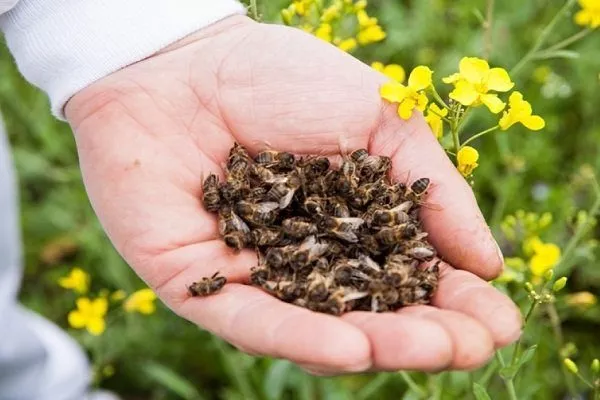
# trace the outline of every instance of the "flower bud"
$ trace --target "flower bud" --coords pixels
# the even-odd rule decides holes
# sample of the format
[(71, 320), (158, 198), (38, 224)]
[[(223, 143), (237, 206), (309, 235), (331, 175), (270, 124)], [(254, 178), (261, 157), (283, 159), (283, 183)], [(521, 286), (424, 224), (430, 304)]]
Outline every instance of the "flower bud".
[(533, 286), (531, 282), (525, 282), (524, 286), (526, 291), (529, 293), (535, 293)]
[(554, 270), (552, 269), (548, 269), (550, 270), (546, 271), (544, 275), (545, 279), (549, 281), (552, 280), (552, 279), (554, 275)]
[(598, 359), (594, 359), (591, 364), (591, 369), (594, 374), (596, 374), (600, 373), (600, 360)]
[(566, 285), (567, 281), (567, 277), (563, 277), (554, 282), (554, 283), (552, 287), (553, 292), (558, 292), (563, 289)]
[(566, 357), (563, 361), (564, 366), (565, 366), (568, 371), (574, 374), (578, 374), (579, 371), (577, 366), (571, 359), (567, 358)]

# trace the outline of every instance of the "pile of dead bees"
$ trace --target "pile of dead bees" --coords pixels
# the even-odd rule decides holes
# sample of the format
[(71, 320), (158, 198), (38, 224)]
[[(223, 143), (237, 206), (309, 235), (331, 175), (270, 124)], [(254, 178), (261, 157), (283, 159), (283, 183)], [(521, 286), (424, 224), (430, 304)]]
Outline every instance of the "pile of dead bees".
[[(315, 156), (297, 158), (288, 152), (262, 151), (253, 160), (243, 147), (237, 144), (230, 150), (224, 183), (213, 173), (205, 179), (203, 186), (203, 202), (207, 210), (218, 214), (219, 231), (226, 245), (238, 251), (244, 248), (256, 249), (259, 262), (251, 271), (251, 282), (284, 301), (316, 311), (339, 315), (352, 310), (389, 311), (408, 305), (428, 303), (437, 286), (438, 278), (438, 264), (426, 269), (419, 266), (422, 262), (432, 260), (436, 254), (435, 250), (426, 240), (427, 233), (421, 230), (417, 213), (430, 183), (428, 178), (419, 178), (410, 185), (391, 182), (389, 176), (391, 162), (388, 157), (371, 155), (362, 148), (344, 157), (338, 169), (331, 168), (328, 158)], [(220, 289), (226, 282), (224, 277), (216, 275), (192, 284), (189, 288), (191, 295), (208, 295)]]

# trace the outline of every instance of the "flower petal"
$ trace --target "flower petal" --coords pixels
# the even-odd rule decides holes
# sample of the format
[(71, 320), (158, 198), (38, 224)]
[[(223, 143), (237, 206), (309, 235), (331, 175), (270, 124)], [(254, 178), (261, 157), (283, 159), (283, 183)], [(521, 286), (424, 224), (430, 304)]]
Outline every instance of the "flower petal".
[(103, 316), (106, 314), (108, 307), (108, 302), (106, 298), (101, 297), (96, 299), (92, 302), (92, 311), (94, 316)]
[(69, 312), (68, 317), (68, 322), (71, 327), (78, 329), (83, 328), (86, 324), (86, 319), (84, 315), (80, 312), (76, 310)]
[(414, 109), (416, 105), (416, 103), (414, 99), (410, 98), (406, 98), (405, 100), (401, 102), (398, 109), (398, 113), (399, 115), (402, 119), (407, 120), (411, 118)]
[(459, 67), (460, 75), (469, 82), (474, 84), (481, 83), (485, 80), (489, 71), (489, 64), (484, 60), (479, 58), (473, 57), (465, 57), (460, 60)]
[(470, 146), (463, 146), (459, 151), (457, 155), (457, 160), (459, 164), (473, 164), (477, 162), (479, 158), (479, 154), (477, 150)]
[(78, 310), (84, 314), (87, 314), (91, 311), (91, 307), (92, 308), (90, 299), (89, 299), (85, 297), (81, 297), (76, 300), (76, 303)]
[(408, 86), (412, 89), (418, 91), (426, 89), (432, 85), (432, 77), (433, 71), (425, 66), (417, 66), (410, 74), (408, 81)]
[(90, 334), (96, 336), (100, 335), (104, 332), (106, 327), (105, 322), (103, 318), (94, 318), (90, 320), (89, 320), (87, 324), (86, 323), (86, 328)]
[(459, 73), (455, 73), (451, 75), (443, 78), (442, 79), (443, 82), (448, 84), (452, 84), (460, 80), (461, 76)]
[(391, 81), (382, 85), (380, 89), (380, 94), (382, 98), (391, 102), (399, 103), (406, 97), (407, 93), (407, 88), (403, 85), (396, 82)]
[(505, 105), (505, 103), (500, 100), (497, 95), (493, 94), (487, 94), (482, 96), (481, 95), (481, 100), (488, 108), (492, 113), (496, 114), (500, 112), (504, 109)]
[(395, 64), (390, 64), (386, 66), (385, 66), (382, 72), (388, 77), (400, 83), (403, 83), (406, 78), (406, 74), (405, 71), (402, 66)]
[(417, 102), (416, 107), (419, 111), (423, 112), (426, 108), (428, 103), (428, 99), (426, 95), (423, 93), (419, 93), (417, 98)]
[(585, 10), (580, 10), (580, 11), (576, 13), (574, 19), (576, 24), (582, 26), (589, 25), (592, 19), (592, 15), (589, 11)]
[(501, 68), (492, 68), (489, 72), (487, 83), (488, 89), (500, 92), (506, 92), (514, 87), (514, 82), (512, 82), (508, 73), (505, 69)]
[(503, 115), (499, 121), (499, 125), (502, 130), (506, 130), (512, 126), (512, 125), (517, 122), (512, 118), (512, 115), (507, 112), (504, 112)]
[(455, 83), (455, 89), (450, 93), (449, 97), (453, 99), (466, 106), (471, 105), (478, 99), (479, 95), (474, 86), (470, 83), (466, 81), (460, 80)]
[(535, 131), (543, 129), (545, 127), (545, 123), (544, 119), (539, 116), (530, 116), (525, 118), (521, 121), (525, 127), (526, 127), (531, 130)]

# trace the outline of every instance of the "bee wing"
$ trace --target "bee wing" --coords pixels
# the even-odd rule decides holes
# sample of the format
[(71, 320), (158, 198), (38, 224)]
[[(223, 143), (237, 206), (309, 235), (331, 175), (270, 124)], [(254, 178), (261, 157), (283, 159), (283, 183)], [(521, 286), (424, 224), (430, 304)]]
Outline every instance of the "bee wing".
[(342, 223), (347, 224), (351, 227), (352, 230), (357, 229), (365, 223), (364, 219), (355, 217), (349, 217), (347, 218), (337, 218), (338, 221)]
[(259, 203), (258, 206), (257, 211), (262, 214), (264, 213), (268, 213), (279, 208), (279, 204), (275, 202), (262, 202), (264, 203)]
[(360, 261), (362, 265), (375, 271), (380, 271), (381, 269), (378, 263), (373, 260), (372, 258), (367, 255), (363, 253), (362, 252), (359, 256), (359, 261)]
[(279, 205), (277, 206), (281, 209), (282, 209), (286, 208), (291, 202), (293, 198), (295, 191), (294, 189), (287, 189), (287, 193), (279, 200)]
[(342, 299), (343, 302), (346, 302), (363, 298), (369, 295), (369, 292), (351, 292), (349, 293), (344, 295), (344, 296)]
[(332, 233), (339, 238), (348, 242), (353, 243), (357, 243), (358, 239), (357, 235), (353, 232), (349, 231), (337, 231), (336, 230), (332, 231)]
[(316, 243), (309, 248), (309, 257), (310, 259), (314, 259), (319, 257), (326, 253), (329, 247), (330, 246), (326, 243)]
[(390, 210), (397, 213), (401, 212), (408, 213), (413, 206), (414, 204), (412, 201), (408, 200), (395, 207)]
[(249, 233), (251, 231), (250, 230), (248, 226), (238, 215), (233, 212), (232, 213), (232, 224), (235, 230), (240, 231), (245, 233)]

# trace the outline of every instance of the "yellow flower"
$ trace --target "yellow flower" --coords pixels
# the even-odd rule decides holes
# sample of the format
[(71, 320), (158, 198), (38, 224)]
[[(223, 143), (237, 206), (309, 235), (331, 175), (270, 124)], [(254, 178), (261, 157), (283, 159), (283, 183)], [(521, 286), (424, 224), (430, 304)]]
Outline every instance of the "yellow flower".
[(364, 9), (359, 9), (356, 13), (357, 18), (359, 26), (359, 32), (357, 35), (357, 39), (359, 44), (364, 45), (380, 41), (386, 38), (386, 34), (378, 23), (378, 19), (374, 17), (370, 17)]
[(579, 0), (579, 3), (582, 8), (580, 11), (575, 14), (575, 20), (576, 24), (583, 26), (587, 26), (593, 29), (600, 27), (600, 0)]
[(281, 16), (283, 21), (285, 25), (291, 25), (292, 21), (293, 16), (294, 18), (295, 12), (295, 6), (294, 8), (292, 4), (289, 8), (283, 9), (281, 11)]
[(294, 0), (293, 4), (289, 7), (294, 10), (297, 15), (302, 16), (306, 15), (308, 9), (314, 1), (315, 0)]
[(531, 246), (533, 250), (533, 255), (529, 262), (530, 269), (533, 275), (537, 277), (541, 277), (559, 261), (561, 254), (561, 250), (556, 244), (550, 243), (544, 243), (538, 238), (530, 243), (529, 246)]
[(567, 304), (574, 307), (587, 308), (594, 306), (597, 302), (597, 297), (593, 294), (584, 290), (583, 292), (578, 292), (567, 295), (565, 300)]
[(354, 5), (354, 10), (356, 11), (363, 10), (365, 9), (367, 5), (367, 1), (365, 0), (358, 0)]
[(492, 113), (498, 113), (504, 109), (505, 103), (500, 100), (496, 94), (489, 93), (490, 91), (503, 92), (509, 91), (514, 85), (505, 69), (499, 68), (490, 68), (486, 60), (473, 57), (465, 57), (460, 61), (459, 68), (459, 72), (443, 79), (444, 83), (454, 84), (454, 90), (449, 94), (451, 98), (466, 106), (478, 106), (482, 104), (486, 105)]
[(429, 125), (433, 133), (438, 140), (443, 136), (443, 122), (442, 118), (448, 115), (448, 110), (444, 108), (440, 108), (436, 103), (430, 103), (425, 120)]
[(502, 130), (506, 130), (516, 123), (521, 123), (530, 130), (536, 131), (545, 127), (545, 121), (540, 116), (532, 115), (532, 108), (529, 102), (525, 101), (521, 93), (515, 90), (509, 97), (509, 107), (508, 111), (505, 111), (499, 122), (500, 127)]
[(71, 289), (78, 293), (82, 294), (86, 293), (89, 287), (90, 277), (86, 272), (79, 268), (75, 266), (70, 272), (67, 276), (59, 279), (58, 282), (60, 286), (66, 289)]
[(467, 177), (471, 175), (473, 171), (478, 165), (477, 160), (478, 162), (479, 155), (478, 151), (474, 148), (470, 146), (464, 146), (458, 151), (457, 158), (458, 165), (457, 167), (460, 173), (465, 177)]
[(153, 313), (156, 308), (154, 303), (156, 296), (151, 289), (146, 288), (137, 291), (130, 295), (124, 303), (124, 309), (128, 312), (137, 312), (148, 315)]
[(411, 73), (408, 80), (408, 86), (392, 81), (385, 83), (380, 89), (380, 94), (382, 98), (394, 103), (399, 103), (398, 113), (401, 118), (407, 120), (411, 117), (415, 108), (420, 111), (424, 111), (428, 102), (427, 96), (422, 92), (431, 86), (432, 82), (432, 76), (433, 72), (428, 67), (422, 66), (417, 66)]
[(332, 41), (332, 27), (330, 24), (326, 23), (322, 23), (315, 31), (314, 35), (325, 41), (330, 42)]
[(321, 21), (324, 22), (328, 23), (339, 18), (340, 18), (342, 8), (342, 4), (339, 2), (335, 2), (335, 3), (324, 9), (322, 14), (321, 15)]
[(105, 323), (104, 318), (106, 314), (108, 306), (107, 298), (101, 297), (91, 300), (89, 298), (81, 297), (76, 300), (77, 309), (72, 311), (68, 315), (68, 322), (71, 327), (78, 329), (86, 328), (89, 333), (96, 336), (102, 334), (105, 329)]
[(388, 77), (388, 78), (392, 79), (397, 82), (403, 83), (406, 78), (406, 73), (402, 66), (395, 64), (391, 64), (385, 65), (380, 62), (372, 62), (371, 67), (377, 71), (382, 73)]
[(348, 39), (340, 40), (338, 39), (336, 44), (338, 48), (342, 50), (342, 51), (349, 52), (353, 50), (357, 47), (357, 44), (356, 39), (352, 38), (346, 38)]

